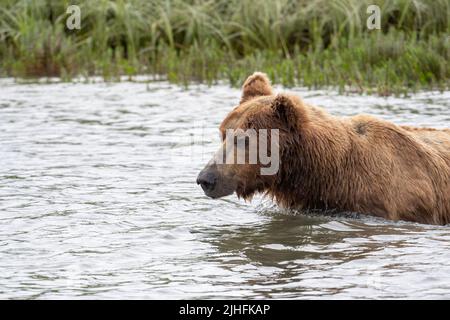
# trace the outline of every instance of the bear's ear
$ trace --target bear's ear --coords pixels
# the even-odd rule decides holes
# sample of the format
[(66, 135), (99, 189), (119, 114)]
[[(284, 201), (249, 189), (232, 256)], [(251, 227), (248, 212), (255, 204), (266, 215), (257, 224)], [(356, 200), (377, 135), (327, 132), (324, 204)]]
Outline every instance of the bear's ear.
[(299, 121), (305, 121), (307, 117), (306, 116), (306, 111), (301, 100), (299, 98), (285, 94), (278, 94), (273, 101), (272, 104), (273, 115), (290, 130), (291, 129), (296, 129)]
[(260, 72), (256, 72), (250, 75), (244, 83), (242, 89), (242, 95), (240, 103), (247, 101), (252, 98), (259, 96), (272, 95), (272, 88), (269, 80), (266, 74)]

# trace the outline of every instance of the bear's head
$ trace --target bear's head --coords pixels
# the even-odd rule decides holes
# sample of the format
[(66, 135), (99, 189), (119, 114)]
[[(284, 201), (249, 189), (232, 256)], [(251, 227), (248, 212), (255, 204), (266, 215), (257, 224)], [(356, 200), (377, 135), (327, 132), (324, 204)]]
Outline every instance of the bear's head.
[(305, 127), (307, 116), (306, 110), (301, 100), (294, 96), (283, 94), (274, 95), (269, 80), (265, 74), (257, 72), (252, 75), (244, 82), (240, 103), (226, 117), (222, 122), (219, 129), (222, 137), (222, 145), (203, 170), (198, 174), (197, 183), (200, 184), (206, 195), (212, 198), (218, 198), (229, 195), (235, 192), (240, 197), (248, 199), (257, 192), (261, 192), (274, 196), (280, 191), (280, 186), (286, 186), (285, 179), (292, 174), (291, 170), (287, 167), (294, 156), (293, 152), (300, 147), (300, 128)]

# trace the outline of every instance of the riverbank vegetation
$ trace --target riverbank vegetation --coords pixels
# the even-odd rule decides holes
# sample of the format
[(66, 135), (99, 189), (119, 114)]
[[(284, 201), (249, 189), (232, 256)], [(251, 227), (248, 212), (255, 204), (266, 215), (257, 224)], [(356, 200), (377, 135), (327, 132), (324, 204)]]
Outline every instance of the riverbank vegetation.
[[(26, 78), (58, 76), (69, 82), (73, 77), (99, 75), (108, 80), (116, 80), (122, 75), (152, 74), (186, 86), (193, 81), (212, 84), (219, 80), (227, 80), (232, 86), (240, 85), (247, 75), (255, 70), (266, 71), (274, 82), (289, 86), (303, 86), (312, 87), (337, 86), (341, 91), (374, 92), (381, 94), (399, 93), (425, 89), (448, 89), (450, 85), (450, 5), (448, 0), (308, 0), (187, 0), (115, 0), (78, 1), (56, 0), (0, 0), (0, 76)], [(69, 30), (66, 25), (67, 7), (75, 3), (81, 8), (81, 29)], [(381, 10), (381, 30), (368, 30), (366, 20), (370, 15), (366, 11), (369, 4), (378, 4)]]

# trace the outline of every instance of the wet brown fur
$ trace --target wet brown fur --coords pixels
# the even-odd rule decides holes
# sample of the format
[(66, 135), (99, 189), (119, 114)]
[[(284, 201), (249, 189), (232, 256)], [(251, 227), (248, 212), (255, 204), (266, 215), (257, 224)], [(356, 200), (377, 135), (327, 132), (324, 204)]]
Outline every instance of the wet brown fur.
[(249, 198), (256, 192), (262, 192), (270, 196), (283, 207), (305, 209), (334, 209), (338, 211), (354, 211), (378, 216), (394, 220), (404, 220), (435, 224), (446, 224), (450, 222), (450, 130), (442, 130), (401, 126), (367, 115), (358, 115), (350, 118), (336, 117), (319, 108), (306, 104), (296, 97), (288, 94), (273, 95), (269, 81), (264, 74), (256, 73), (245, 82), (241, 102), (223, 121), (220, 128), (223, 136), (226, 128), (280, 129), (280, 169), (275, 176), (259, 176), (259, 165), (235, 165), (224, 167), (222, 174), (231, 176), (236, 182), (238, 196)]

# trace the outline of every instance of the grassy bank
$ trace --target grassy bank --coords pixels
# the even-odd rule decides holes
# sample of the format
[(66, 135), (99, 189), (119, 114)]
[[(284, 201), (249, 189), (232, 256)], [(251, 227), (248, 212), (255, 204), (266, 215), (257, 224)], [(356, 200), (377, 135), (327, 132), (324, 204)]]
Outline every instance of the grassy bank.
[[(311, 87), (336, 86), (343, 90), (375, 91), (381, 94), (398, 93), (420, 89), (448, 89), (450, 85), (450, 5), (448, 0), (388, 0), (384, 1), (368, 0), (261, 0), (257, 1), (241, 0), (152, 0), (113, 1), (109, 0), (85, 1), (47, 0), (0, 0), (0, 75), (19, 77), (61, 76), (65, 81), (77, 76), (99, 75), (114, 81), (119, 75), (160, 74), (173, 82), (187, 84), (192, 81), (211, 83), (224, 78), (232, 85), (240, 85), (247, 75), (254, 70), (266, 71), (274, 82), (288, 86), (303, 85)], [(381, 30), (368, 30), (366, 26), (368, 4), (378, 4), (381, 9)], [(71, 4), (78, 4), (81, 9), (81, 30), (66, 29), (67, 7)]]

